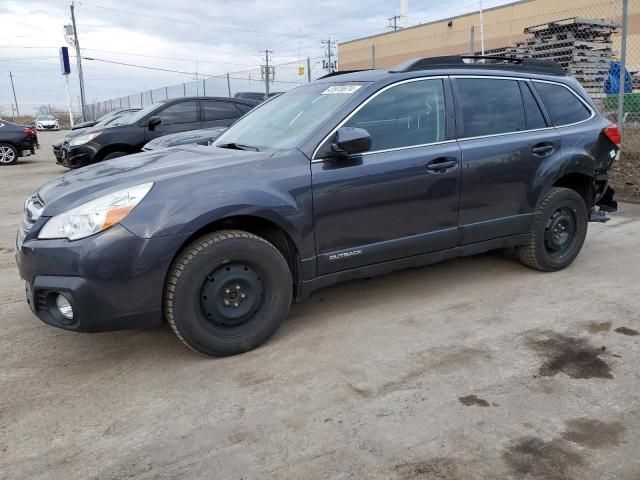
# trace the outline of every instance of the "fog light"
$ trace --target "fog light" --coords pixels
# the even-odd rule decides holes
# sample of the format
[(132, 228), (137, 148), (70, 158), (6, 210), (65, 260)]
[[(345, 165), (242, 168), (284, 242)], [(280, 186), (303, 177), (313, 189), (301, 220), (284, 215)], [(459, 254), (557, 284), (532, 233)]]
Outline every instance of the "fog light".
[(73, 309), (70, 303), (66, 297), (60, 294), (56, 298), (56, 305), (59, 311), (63, 316), (69, 320), (73, 320)]

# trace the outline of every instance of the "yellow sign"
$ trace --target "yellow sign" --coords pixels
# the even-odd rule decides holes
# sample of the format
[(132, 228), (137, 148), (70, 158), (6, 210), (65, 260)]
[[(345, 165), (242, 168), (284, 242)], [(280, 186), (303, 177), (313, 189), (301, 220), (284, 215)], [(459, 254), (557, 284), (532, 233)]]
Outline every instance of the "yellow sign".
[(298, 67), (298, 75), (304, 75), (305, 71), (305, 67)]

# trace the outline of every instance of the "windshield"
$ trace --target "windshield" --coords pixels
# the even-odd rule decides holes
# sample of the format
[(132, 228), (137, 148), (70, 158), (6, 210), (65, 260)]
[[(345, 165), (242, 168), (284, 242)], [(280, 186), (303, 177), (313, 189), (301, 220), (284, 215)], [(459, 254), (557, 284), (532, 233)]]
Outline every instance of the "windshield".
[(263, 149), (290, 149), (298, 145), (315, 129), (325, 121), (342, 105), (354, 95), (365, 84), (352, 82), (339, 84), (313, 84), (296, 88), (271, 99), (247, 114), (239, 120), (216, 141), (215, 145), (220, 147), (229, 145), (233, 145)]
[(54, 120), (54, 117), (50, 115), (40, 115), (39, 117), (38, 115), (38, 120), (46, 120), (44, 121), (50, 120)]
[(124, 124), (129, 125), (137, 122), (156, 109), (160, 106), (165, 103), (164, 101), (162, 102), (154, 103), (145, 107), (122, 120), (124, 121), (118, 124)]
[(121, 125), (127, 122), (130, 116), (138, 111), (134, 111), (132, 112), (119, 112), (113, 115), (112, 117), (106, 118), (99, 122), (95, 125), (96, 127)]

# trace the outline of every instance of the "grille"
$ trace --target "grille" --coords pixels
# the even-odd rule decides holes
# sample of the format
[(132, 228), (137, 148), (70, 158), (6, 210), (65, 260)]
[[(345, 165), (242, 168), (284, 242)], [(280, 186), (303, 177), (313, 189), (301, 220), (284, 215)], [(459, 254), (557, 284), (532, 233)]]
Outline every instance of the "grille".
[(44, 290), (37, 290), (35, 295), (34, 298), (35, 306), (36, 310), (43, 310), (48, 308), (47, 301), (47, 296), (48, 292)]

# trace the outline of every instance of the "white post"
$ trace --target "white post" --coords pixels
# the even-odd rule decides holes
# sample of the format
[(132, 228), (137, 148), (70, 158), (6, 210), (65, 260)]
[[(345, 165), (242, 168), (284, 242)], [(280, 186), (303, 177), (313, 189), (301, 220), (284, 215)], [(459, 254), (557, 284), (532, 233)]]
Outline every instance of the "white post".
[(481, 55), (484, 56), (485, 54), (485, 45), (484, 36), (483, 19), (483, 15), (482, 0), (479, 0), (480, 8), (479, 14), (480, 16), (480, 27), (481, 47)]
[(73, 128), (74, 124), (74, 122), (72, 110), (71, 99), (69, 81), (69, 74), (64, 74), (66, 85), (67, 99), (69, 116), (69, 120), (71, 128)]

